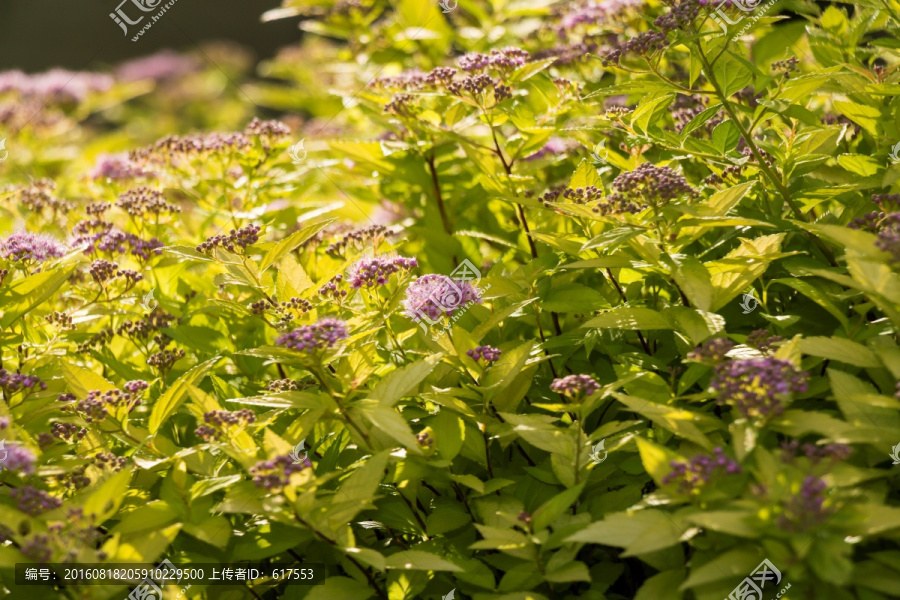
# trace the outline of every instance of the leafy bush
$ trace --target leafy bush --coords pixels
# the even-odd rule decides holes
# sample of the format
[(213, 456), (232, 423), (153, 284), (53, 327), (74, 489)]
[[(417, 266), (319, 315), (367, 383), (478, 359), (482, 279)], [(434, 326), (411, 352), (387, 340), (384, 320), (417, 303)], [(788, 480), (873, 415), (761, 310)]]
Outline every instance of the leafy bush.
[[(897, 0), (721, 7), (703, 1), (491, 2), (288, 1), (265, 19), (303, 13), (304, 41), (249, 72), (246, 56), (220, 45), (191, 58), (168, 53), (103, 74), (0, 74), (0, 126), (9, 156), (1, 163), (0, 314), (0, 423), (6, 451), (0, 496), (0, 572), (10, 597), (15, 562), (213, 562), (265, 559), (326, 563), (330, 577), (319, 586), (191, 587), (188, 597), (332, 600), (430, 598), (709, 600), (753, 598), (744, 579), (768, 559), (764, 597), (874, 600), (900, 596), (900, 513), (895, 464), (900, 463), (900, 346), (900, 246), (898, 16)], [(124, 597), (123, 587), (65, 587), (45, 597)]]

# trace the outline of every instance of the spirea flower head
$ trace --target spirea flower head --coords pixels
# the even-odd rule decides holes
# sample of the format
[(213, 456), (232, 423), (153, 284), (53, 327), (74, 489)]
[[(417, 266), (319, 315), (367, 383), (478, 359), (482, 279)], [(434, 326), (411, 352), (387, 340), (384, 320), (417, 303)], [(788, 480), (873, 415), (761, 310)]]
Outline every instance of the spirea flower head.
[(19, 373), (11, 372), (5, 369), (0, 369), (0, 385), (7, 397), (12, 394), (23, 391), (27, 394), (37, 390), (46, 390), (47, 384), (37, 376), (29, 375), (24, 375)]
[(798, 371), (789, 361), (770, 357), (759, 359), (734, 360), (721, 363), (716, 367), (711, 386), (716, 393), (719, 404), (731, 404), (744, 416), (750, 418), (778, 415), (783, 412), (787, 397), (792, 393), (804, 393), (807, 388), (807, 373)]
[(364, 258), (353, 265), (349, 272), (347, 280), (352, 288), (357, 289), (364, 287), (369, 288), (386, 284), (389, 276), (402, 270), (407, 271), (418, 266), (417, 259), (395, 256), (393, 257), (384, 257)]
[(496, 362), (500, 358), (502, 351), (495, 347), (489, 346), (478, 346), (473, 349), (467, 351), (467, 355), (477, 362), (483, 358), (486, 363)]
[(192, 73), (198, 69), (198, 61), (191, 57), (169, 50), (164, 50), (157, 53), (124, 62), (117, 67), (115, 72), (117, 80), (124, 81), (139, 81), (148, 79), (158, 81), (177, 78)]
[(19, 510), (31, 516), (36, 516), (44, 512), (58, 508), (62, 505), (62, 500), (44, 491), (28, 485), (10, 491), (10, 496), (15, 500)]
[(730, 474), (740, 473), (742, 469), (737, 463), (725, 455), (722, 447), (716, 447), (712, 455), (698, 455), (693, 457), (687, 462), (674, 460), (670, 462), (671, 471), (660, 481), (664, 485), (678, 481), (678, 491), (683, 494), (691, 495), (699, 492), (703, 486), (709, 482), (714, 475), (725, 473)]
[(823, 479), (813, 475), (805, 477), (798, 492), (788, 497), (782, 504), (783, 513), (776, 519), (777, 526), (783, 530), (796, 533), (809, 530), (822, 524), (834, 513), (834, 509), (824, 506), (828, 487)]
[(257, 487), (276, 492), (289, 484), (291, 475), (304, 469), (313, 466), (307, 457), (297, 465), (289, 455), (283, 455), (267, 461), (261, 461), (251, 468), (250, 472), (253, 477), (253, 482)]
[(18, 231), (0, 240), (0, 256), (16, 262), (22, 260), (32, 260), (40, 262), (64, 256), (66, 250), (65, 246), (52, 236), (24, 231)]
[(847, 459), (852, 453), (852, 448), (846, 444), (838, 443), (831, 443), (823, 445), (819, 445), (806, 443), (801, 446), (798, 441), (794, 440), (789, 442), (784, 442), (781, 444), (782, 454), (782, 461), (788, 463), (792, 463), (802, 454), (814, 466), (825, 460), (836, 462)]
[(31, 451), (17, 444), (6, 446), (7, 457), (0, 464), (0, 468), (12, 471), (18, 471), (29, 476), (34, 473), (34, 468), (35, 458)]
[(97, 159), (94, 168), (91, 172), (90, 177), (95, 180), (103, 179), (116, 180), (125, 180), (143, 178), (149, 179), (155, 177), (155, 173), (145, 170), (139, 165), (131, 161), (128, 153), (120, 153), (116, 154), (102, 154)]
[(113, 78), (106, 74), (87, 72), (74, 72), (56, 68), (43, 73), (33, 74), (26, 74), (20, 71), (8, 71), (0, 73), (0, 94), (11, 91), (16, 92), (20, 95), (27, 98), (31, 97), (50, 102), (62, 103), (67, 102), (79, 102), (92, 93), (106, 91), (113, 85)]
[(338, 342), (347, 338), (346, 324), (340, 320), (332, 318), (324, 318), (314, 324), (302, 326), (279, 337), (276, 341), (277, 345), (305, 353), (310, 354), (324, 348), (331, 348)]
[(600, 387), (599, 383), (591, 376), (584, 374), (574, 374), (556, 379), (550, 385), (551, 390), (567, 396), (577, 398), (589, 396), (596, 392)]
[(260, 227), (255, 225), (249, 225), (236, 230), (232, 228), (227, 235), (215, 235), (208, 238), (202, 243), (196, 247), (196, 251), (206, 253), (217, 247), (222, 246), (231, 252), (235, 252), (237, 248), (244, 249), (248, 246), (256, 243), (259, 239)]
[(148, 213), (155, 215), (176, 213), (181, 212), (181, 207), (167, 203), (165, 197), (162, 191), (143, 186), (126, 191), (120, 195), (115, 205), (122, 209), (130, 215), (134, 217), (141, 217)]
[(659, 205), (665, 204), (682, 196), (696, 197), (697, 193), (687, 182), (683, 176), (667, 166), (659, 167), (651, 163), (642, 163), (634, 171), (622, 173), (616, 177), (612, 185), (616, 192), (610, 198), (629, 200), (636, 204), (649, 203)]
[(715, 365), (725, 360), (727, 353), (733, 349), (735, 344), (731, 340), (721, 337), (708, 340), (692, 351), (687, 355), (687, 359), (696, 361), (710, 365)]
[(467, 281), (457, 281), (448, 276), (439, 274), (430, 274), (418, 278), (408, 286), (403, 304), (406, 314), (411, 318), (418, 318), (423, 314), (433, 321), (438, 320), (442, 315), (452, 316), (456, 310), (471, 302), (481, 303), (481, 295), (477, 288)]
[(749, 334), (746, 343), (749, 346), (755, 348), (761, 352), (767, 352), (777, 343), (783, 341), (783, 338), (779, 336), (770, 334), (767, 330), (763, 329), (755, 330)]

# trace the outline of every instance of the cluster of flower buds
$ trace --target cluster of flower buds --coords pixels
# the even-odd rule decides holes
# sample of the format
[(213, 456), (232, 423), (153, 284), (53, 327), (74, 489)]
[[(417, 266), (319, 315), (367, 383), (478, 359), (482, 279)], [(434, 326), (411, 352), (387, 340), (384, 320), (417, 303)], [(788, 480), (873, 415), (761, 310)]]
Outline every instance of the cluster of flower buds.
[(24, 391), (26, 395), (38, 390), (42, 391), (46, 389), (47, 385), (43, 380), (36, 376), (30, 375), (23, 375), (19, 373), (11, 372), (5, 369), (0, 369), (0, 389), (3, 390), (7, 397), (20, 391)]
[(283, 455), (271, 460), (259, 462), (249, 470), (253, 478), (253, 482), (256, 486), (276, 493), (289, 484), (291, 475), (311, 466), (311, 462), (306, 458), (298, 464), (288, 455)]
[(140, 380), (127, 382), (124, 390), (114, 389), (105, 391), (95, 390), (89, 392), (87, 396), (76, 405), (76, 410), (83, 415), (87, 422), (101, 421), (109, 414), (110, 409), (114, 410), (121, 406), (127, 406), (130, 413), (137, 406), (141, 405), (140, 394), (149, 387), (147, 383)]
[(434, 447), (434, 440), (428, 432), (422, 432), (415, 435), (418, 445), (426, 449), (430, 449)]
[(782, 454), (782, 461), (788, 463), (793, 463), (801, 453), (813, 466), (827, 459), (833, 463), (847, 459), (852, 453), (852, 448), (846, 444), (838, 443), (832, 443), (820, 445), (806, 443), (801, 445), (798, 441), (794, 440), (789, 442), (784, 442), (781, 444)]
[(726, 338), (720, 337), (710, 339), (699, 346), (687, 355), (687, 359), (713, 366), (725, 360), (727, 353), (731, 351), (735, 345), (732, 341)]
[(83, 489), (91, 484), (91, 479), (85, 475), (87, 467), (86, 464), (73, 469), (72, 471), (58, 475), (54, 479), (62, 486), (68, 489), (77, 490)]
[(378, 257), (361, 259), (352, 266), (348, 274), (348, 282), (353, 289), (358, 289), (364, 287), (369, 288), (386, 285), (390, 275), (401, 271), (407, 271), (417, 267), (418, 263), (416, 259), (397, 256), (390, 257)]
[(789, 78), (791, 74), (798, 69), (799, 60), (796, 57), (792, 56), (787, 59), (773, 62), (771, 67), (774, 72), (783, 74), (785, 78)]
[(594, 378), (589, 375), (583, 374), (574, 374), (555, 379), (550, 386), (551, 390), (569, 397), (577, 399), (590, 396), (600, 389), (600, 385)]
[(769, 352), (775, 344), (784, 340), (782, 337), (770, 334), (766, 329), (758, 329), (749, 334), (746, 341), (746, 345), (754, 348), (764, 353)]
[(122, 193), (116, 202), (116, 205), (133, 217), (142, 217), (149, 213), (155, 215), (179, 213), (181, 209), (179, 206), (167, 203), (165, 197), (162, 191), (147, 187), (139, 187)]
[(50, 510), (58, 508), (62, 505), (62, 500), (44, 491), (28, 485), (10, 490), (10, 496), (16, 501), (17, 509), (33, 517)]
[(185, 160), (205, 158), (215, 155), (226, 157), (234, 153), (249, 151), (253, 144), (254, 140), (258, 140), (264, 150), (268, 151), (271, 145), (279, 142), (291, 134), (290, 127), (278, 121), (261, 121), (255, 118), (242, 132), (193, 134), (185, 136), (168, 136), (159, 140), (149, 147), (133, 151), (129, 155), (129, 161), (141, 167), (146, 163), (168, 164), (175, 160)]
[(72, 330), (75, 328), (73, 318), (65, 313), (55, 311), (45, 317), (45, 321), (49, 324), (54, 326), (61, 330)]
[(693, 198), (698, 195), (697, 191), (688, 184), (684, 177), (667, 166), (659, 167), (650, 163), (642, 163), (634, 171), (622, 173), (615, 178), (612, 185), (617, 192), (610, 196), (609, 200), (624, 201), (637, 205), (650, 204), (659, 206), (665, 204), (682, 196)]
[(56, 422), (51, 427), (51, 435), (67, 442), (71, 442), (75, 439), (82, 440), (87, 433), (86, 429), (72, 423), (64, 423)]
[(468, 350), (466, 354), (476, 362), (482, 359), (487, 363), (496, 362), (500, 358), (502, 351), (496, 347), (488, 346), (478, 346), (473, 349)]
[(6, 446), (7, 457), (0, 467), (3, 469), (11, 471), (18, 471), (26, 475), (30, 475), (34, 473), (35, 457), (30, 450), (20, 445), (16, 444)]
[(223, 410), (215, 411), (211, 411), (204, 414), (204, 420), (206, 424), (197, 428), (195, 432), (198, 436), (208, 441), (219, 440), (232, 428), (241, 427), (255, 422), (256, 416), (251, 409), (243, 409), (236, 411), (227, 411)]
[(58, 67), (42, 73), (28, 74), (18, 70), (0, 72), (0, 94), (13, 92), (23, 98), (33, 98), (42, 102), (63, 104), (68, 103), (76, 103), (85, 99), (89, 94), (103, 92), (111, 88), (114, 82), (113, 78), (109, 75), (95, 72), (72, 72)]
[(167, 373), (176, 362), (185, 356), (184, 350), (177, 348), (169, 349), (168, 346), (172, 340), (166, 336), (156, 336), (154, 339), (159, 346), (159, 350), (148, 357), (147, 364), (157, 368), (160, 372)]
[(123, 456), (121, 457), (112, 453), (100, 452), (94, 456), (92, 461), (94, 465), (101, 469), (109, 469), (115, 471), (119, 471), (124, 468), (127, 463), (127, 458)]
[(267, 392), (278, 393), (292, 391), (301, 391), (316, 386), (315, 381), (306, 380), (306, 381), (286, 379), (279, 379), (267, 383), (266, 388)]
[(19, 190), (19, 198), (23, 206), (35, 213), (40, 213), (47, 210), (54, 214), (66, 214), (75, 207), (74, 203), (59, 198), (54, 195), (56, 187), (55, 182), (49, 179), (43, 178), (21, 187)]
[(716, 366), (711, 386), (717, 395), (717, 401), (721, 404), (733, 405), (745, 418), (766, 418), (779, 415), (783, 412), (786, 400), (791, 393), (804, 393), (807, 388), (807, 373), (798, 371), (789, 361), (770, 357), (759, 359), (734, 360), (723, 362)]
[(688, 461), (680, 461), (674, 460), (669, 463), (672, 470), (660, 481), (664, 485), (678, 481), (678, 493), (690, 495), (699, 493), (703, 486), (708, 483), (714, 475), (723, 473), (732, 474), (743, 472), (741, 467), (734, 461), (725, 455), (722, 447), (716, 447), (713, 455), (698, 455), (693, 457)]
[(783, 530), (795, 533), (807, 531), (824, 523), (834, 513), (834, 509), (825, 506), (825, 499), (827, 492), (826, 482), (821, 478), (810, 474), (801, 483), (799, 491), (785, 499), (782, 505), (782, 512), (776, 520), (777, 526)]
[(371, 243), (376, 247), (379, 240), (391, 235), (391, 229), (382, 225), (374, 225), (363, 228), (354, 229), (333, 240), (326, 248), (326, 253), (337, 256), (342, 256), (347, 247), (361, 248), (365, 244)]
[(92, 262), (90, 269), (90, 274), (93, 280), (98, 283), (103, 284), (114, 279), (123, 278), (126, 282), (128, 289), (143, 279), (144, 276), (133, 270), (120, 269), (116, 263), (102, 259), (99, 259)]
[(340, 341), (347, 338), (346, 324), (342, 321), (332, 318), (324, 318), (313, 324), (302, 326), (277, 338), (276, 344), (303, 353), (312, 354), (323, 348), (330, 348)]
[(231, 252), (235, 252), (237, 248), (244, 249), (249, 246), (258, 242), (261, 228), (255, 225), (248, 225), (237, 230), (233, 229), (229, 231), (228, 235), (216, 235), (208, 238), (202, 243), (196, 247), (197, 252), (209, 253), (212, 249), (220, 246), (225, 248)]
[(318, 290), (319, 295), (330, 297), (339, 301), (347, 295), (347, 291), (339, 289), (339, 287), (343, 281), (343, 274), (338, 274), (333, 277)]
[(128, 153), (120, 153), (116, 154), (103, 154), (99, 156), (90, 175), (93, 180), (98, 180), (121, 181), (135, 179), (151, 179), (156, 177), (155, 173), (146, 170), (131, 160)]

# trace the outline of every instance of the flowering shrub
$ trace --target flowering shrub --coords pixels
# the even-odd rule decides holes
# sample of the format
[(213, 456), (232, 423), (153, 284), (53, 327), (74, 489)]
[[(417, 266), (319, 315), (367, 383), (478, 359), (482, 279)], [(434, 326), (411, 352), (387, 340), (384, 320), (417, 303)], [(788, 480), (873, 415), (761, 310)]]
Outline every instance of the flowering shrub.
[[(755, 7), (693, 0), (573, 0), (531, 3), (287, 0), (264, 19), (303, 14), (304, 40), (250, 71), (245, 55), (219, 46), (190, 57), (166, 52), (101, 72), (0, 73), (0, 134), (9, 156), (0, 163), (0, 573), (4, 595), (23, 593), (13, 580), (15, 563), (307, 561), (327, 566), (319, 586), (262, 581), (234, 589), (195, 585), (187, 597), (334, 600), (424, 598), (718, 600), (729, 596), (764, 558), (778, 568), (789, 598), (884, 600), (900, 590), (900, 344), (900, 71), (900, 4), (895, 0), (846, 4), (800, 2)], [(125, 597), (121, 586), (66, 586), (49, 598)]]

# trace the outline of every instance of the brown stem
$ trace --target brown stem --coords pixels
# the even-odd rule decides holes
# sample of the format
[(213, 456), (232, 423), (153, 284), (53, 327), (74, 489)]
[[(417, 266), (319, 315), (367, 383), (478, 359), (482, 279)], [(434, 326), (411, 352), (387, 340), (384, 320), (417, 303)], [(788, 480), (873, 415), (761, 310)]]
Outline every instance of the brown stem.
[[(703, 64), (708, 79), (713, 86), (718, 97), (729, 116), (738, 129), (757, 161), (759, 168), (780, 193), (798, 220), (809, 222), (808, 218), (793, 199), (789, 190), (766, 162), (751, 136), (752, 131), (747, 131), (742, 123), (738, 118), (734, 110), (713, 74), (712, 68), (698, 41), (696, 45), (700, 59)], [(834, 267), (838, 266), (830, 249), (816, 236), (808, 231), (811, 238), (828, 261)]]
[(433, 148), (430, 155), (426, 160), (430, 172), (434, 187), (436, 200), (444, 229), (447, 235), (452, 235), (453, 231), (447, 214), (440, 187), (439, 180), (435, 165), (435, 156)]
[[(607, 268), (606, 271), (607, 275), (615, 287), (623, 301), (627, 303), (627, 298), (619, 284), (613, 275), (611, 269)], [(647, 354), (653, 356), (647, 343), (640, 330), (635, 330), (643, 348)]]
[(422, 530), (423, 534), (426, 534), (426, 525), (417, 511), (410, 502), (403, 494), (401, 490), (395, 484), (398, 494), (410, 510), (414, 516), (417, 522)]

